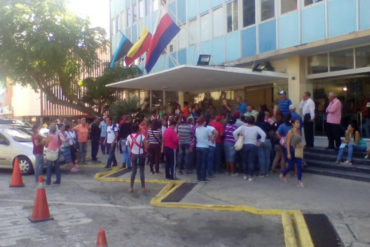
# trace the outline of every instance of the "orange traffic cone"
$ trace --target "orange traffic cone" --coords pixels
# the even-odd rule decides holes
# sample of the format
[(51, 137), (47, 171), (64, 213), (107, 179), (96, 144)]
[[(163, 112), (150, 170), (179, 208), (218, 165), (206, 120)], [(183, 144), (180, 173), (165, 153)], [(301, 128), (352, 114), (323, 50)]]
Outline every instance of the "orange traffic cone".
[(33, 213), (31, 217), (29, 217), (29, 220), (33, 223), (50, 220), (54, 219), (50, 216), (48, 205), (45, 188), (44, 185), (44, 178), (41, 176), (39, 176), (38, 183), (38, 187), (36, 193), (34, 206), (33, 211)]
[(18, 158), (15, 158), (13, 170), (12, 175), (12, 179), (10, 185), (10, 187), (24, 187), (24, 185), (22, 177), (20, 170)]
[(98, 232), (96, 247), (107, 247), (107, 242), (105, 232), (103, 229), (100, 229)]

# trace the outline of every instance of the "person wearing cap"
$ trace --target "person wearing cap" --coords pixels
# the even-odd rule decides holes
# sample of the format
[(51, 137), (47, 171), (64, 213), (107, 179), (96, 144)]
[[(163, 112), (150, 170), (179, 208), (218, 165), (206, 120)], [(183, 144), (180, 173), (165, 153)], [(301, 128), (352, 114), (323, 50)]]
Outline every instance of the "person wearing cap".
[(278, 105), (279, 103), (279, 108), (283, 115), (284, 116), (288, 115), (290, 111), (289, 112), (289, 107), (292, 103), (290, 99), (287, 98), (286, 93), (284, 90), (281, 90), (279, 93), (280, 99)]
[(292, 105), (289, 105), (289, 110), (291, 115), (291, 119), (298, 119), (300, 123), (300, 130), (302, 130), (302, 122), (303, 124), (302, 118), (296, 111), (296, 106), (295, 108), (294, 104), (290, 104)]
[(223, 148), (223, 143), (222, 139), (224, 134), (224, 126), (222, 123), (222, 116), (216, 116), (213, 121), (210, 122), (210, 126), (213, 126), (216, 130), (218, 134), (216, 140), (216, 148), (214, 158), (214, 171), (220, 173), (221, 171), (221, 155)]
[(314, 143), (314, 129), (315, 109), (315, 104), (313, 100), (311, 98), (311, 93), (309, 92), (305, 92), (303, 99), (300, 103), (300, 107), (302, 115), (303, 115), (303, 123), (304, 133), (306, 145), (308, 147), (313, 147)]

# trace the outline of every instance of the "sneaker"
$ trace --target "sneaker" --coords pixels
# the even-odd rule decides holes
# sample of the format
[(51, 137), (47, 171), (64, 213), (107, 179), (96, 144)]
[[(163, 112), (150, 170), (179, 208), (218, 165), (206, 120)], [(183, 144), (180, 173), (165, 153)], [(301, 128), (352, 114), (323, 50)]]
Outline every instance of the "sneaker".
[(248, 182), (252, 182), (254, 179), (251, 177), (249, 177), (248, 180)]
[(368, 159), (369, 157), (368, 153), (367, 155), (364, 156), (365, 159)]
[(246, 180), (247, 180), (247, 176), (243, 176), (243, 179)]
[(352, 162), (347, 160), (345, 163), (347, 165), (352, 165)]
[(302, 181), (299, 181), (297, 185), (298, 187), (303, 188), (304, 188), (304, 185)]
[(73, 173), (75, 173), (80, 171), (80, 169), (76, 167), (73, 167), (73, 169), (72, 167), (70, 171)]

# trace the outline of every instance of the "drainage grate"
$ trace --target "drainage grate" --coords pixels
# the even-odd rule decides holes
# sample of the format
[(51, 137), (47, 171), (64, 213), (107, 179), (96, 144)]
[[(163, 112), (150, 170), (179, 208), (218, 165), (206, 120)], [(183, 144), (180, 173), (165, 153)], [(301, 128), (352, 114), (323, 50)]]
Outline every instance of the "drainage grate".
[(308, 227), (315, 247), (344, 247), (344, 245), (338, 234), (335, 229), (326, 215), (322, 214), (304, 214), (305, 219)]
[(184, 183), (172, 193), (164, 199), (163, 198), (162, 202), (179, 202), (193, 189), (196, 185), (196, 183)]

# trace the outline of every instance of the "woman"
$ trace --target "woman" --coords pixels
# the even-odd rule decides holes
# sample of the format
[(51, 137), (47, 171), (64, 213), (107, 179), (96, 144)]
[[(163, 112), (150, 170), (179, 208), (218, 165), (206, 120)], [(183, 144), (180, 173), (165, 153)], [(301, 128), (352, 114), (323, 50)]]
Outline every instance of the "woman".
[(87, 143), (88, 142), (89, 132), (89, 126), (86, 122), (86, 118), (82, 118), (80, 124), (79, 124), (73, 129), (76, 131), (78, 139), (79, 147), (78, 163), (81, 164), (86, 164)]
[(131, 153), (131, 161), (132, 169), (130, 185), (129, 191), (131, 194), (134, 190), (134, 184), (138, 166), (139, 166), (140, 172), (140, 177), (142, 189), (142, 192), (146, 192), (150, 191), (145, 187), (145, 174), (144, 176), (145, 155), (144, 151), (147, 144), (147, 143), (146, 139), (144, 135), (139, 133), (139, 126), (135, 123), (132, 128), (133, 133), (128, 136), (126, 145), (130, 147)]
[(301, 133), (300, 128), (300, 120), (298, 119), (294, 119), (292, 128), (288, 133), (286, 139), (287, 156), (288, 166), (280, 175), (281, 180), (285, 182), (287, 182), (286, 175), (290, 170), (294, 169), (294, 168), (295, 163), (297, 168), (298, 186), (300, 187), (304, 187), (302, 180), (302, 166), (303, 150)]
[[(152, 122), (150, 127), (148, 131), (148, 145), (149, 143), (148, 149), (150, 165), (150, 167), (152, 174), (156, 174), (155, 173), (159, 174), (159, 164), (161, 153), (162, 134), (161, 131), (161, 122), (158, 120), (154, 119)], [(154, 167), (155, 164), (155, 169)]]
[(71, 146), (69, 133), (68, 135), (66, 128), (64, 124), (61, 124), (59, 127), (60, 132), (59, 132), (58, 136), (60, 141), (61, 141), (61, 151), (63, 155), (65, 163), (68, 164), (71, 169), (71, 172), (77, 172), (80, 170), (76, 167), (75, 167), (72, 159), (71, 150), (70, 146)]
[[(243, 147), (242, 152), (243, 158), (242, 156), (244, 170), (245, 174), (243, 179), (250, 181), (249, 182), (253, 181), (254, 161), (256, 157), (257, 151), (257, 147), (261, 146), (263, 142), (265, 142), (266, 135), (264, 131), (259, 127), (254, 125), (254, 117), (249, 115), (246, 119), (246, 124), (241, 126), (233, 132), (234, 139), (238, 138), (239, 134), (243, 136)], [(260, 137), (259, 141), (258, 139), (259, 135)]]
[(44, 160), (43, 159), (44, 146), (42, 142), (43, 142), (43, 140), (40, 134), (40, 126), (37, 124), (35, 124), (32, 129), (33, 133), (32, 135), (33, 149), (33, 153), (35, 157), (35, 181), (38, 182), (38, 178), (41, 174), (42, 176), (43, 164)]
[(225, 125), (224, 130), (224, 148), (226, 164), (226, 170), (229, 174), (230, 175), (234, 175), (234, 167), (235, 157), (236, 151), (234, 147), (235, 143), (236, 142), (234, 138), (233, 133), (237, 128), (235, 125), (236, 119), (235, 117), (229, 119), (228, 123)]
[(45, 147), (47, 147), (46, 157), (47, 169), (47, 175), (46, 184), (48, 185), (52, 184), (51, 183), (52, 170), (54, 166), (55, 171), (56, 179), (57, 180), (53, 183), (55, 184), (60, 184), (61, 182), (61, 176), (60, 165), (58, 161), (59, 155), (60, 145), (60, 141), (58, 136), (56, 133), (56, 126), (55, 124), (51, 124), (49, 128), (49, 134), (46, 139), (45, 142)]
[(69, 138), (69, 145), (71, 156), (73, 166), (72, 170), (74, 171), (78, 171), (79, 170), (78, 166), (76, 162), (77, 157), (78, 145), (76, 133), (73, 129), (70, 128), (70, 125), (66, 124), (65, 127), (65, 131), (67, 135)]
[(165, 153), (166, 161), (165, 165), (166, 167), (165, 171), (166, 179), (170, 179), (172, 180), (176, 179), (176, 175), (175, 171), (176, 167), (176, 151), (178, 147), (179, 138), (175, 131), (176, 122), (175, 120), (171, 120), (169, 126), (165, 131), (163, 135), (164, 155)]
[(213, 135), (209, 128), (206, 127), (206, 122), (205, 120), (202, 116), (198, 118), (198, 125), (196, 128), (195, 132), (196, 148), (197, 170), (197, 177), (199, 181), (207, 181), (206, 176), (207, 167), (207, 163), (209, 144), (210, 139)]
[(345, 164), (350, 165), (352, 165), (352, 156), (353, 152), (366, 152), (367, 150), (367, 146), (366, 142), (362, 139), (359, 129), (356, 122), (352, 121), (348, 126), (345, 135), (345, 139), (341, 145), (340, 146), (339, 152), (338, 154), (336, 163), (338, 164), (341, 162), (343, 155), (344, 150), (347, 146), (348, 151), (347, 152), (347, 159), (345, 163)]

